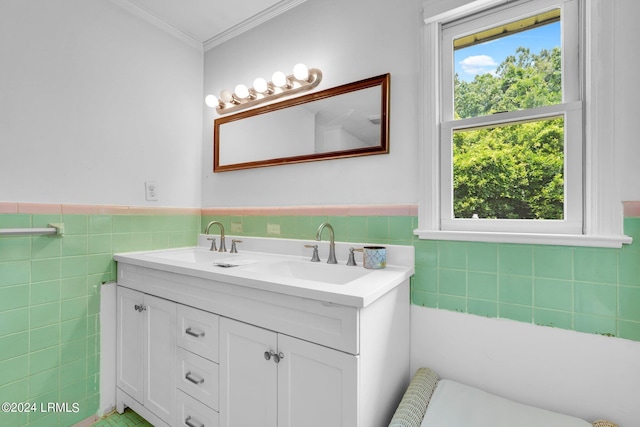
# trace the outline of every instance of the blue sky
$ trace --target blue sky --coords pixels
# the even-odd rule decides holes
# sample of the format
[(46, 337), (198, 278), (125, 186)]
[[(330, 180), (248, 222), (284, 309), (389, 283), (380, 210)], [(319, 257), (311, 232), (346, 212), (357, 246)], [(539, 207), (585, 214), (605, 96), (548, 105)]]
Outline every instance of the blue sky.
[(455, 71), (463, 81), (472, 81), (477, 74), (492, 73), (503, 60), (507, 56), (515, 53), (517, 47), (521, 46), (528, 47), (532, 53), (537, 53), (543, 49), (551, 49), (560, 45), (560, 23), (556, 22), (491, 41), (455, 51)]

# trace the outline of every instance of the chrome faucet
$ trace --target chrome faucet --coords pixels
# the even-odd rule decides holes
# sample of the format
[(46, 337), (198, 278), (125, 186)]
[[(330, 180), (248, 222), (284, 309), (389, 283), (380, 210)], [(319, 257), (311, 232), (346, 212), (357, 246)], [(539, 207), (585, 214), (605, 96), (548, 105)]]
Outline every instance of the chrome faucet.
[(329, 230), (330, 243), (329, 248), (329, 255), (327, 263), (332, 264), (337, 264), (335, 253), (335, 247), (334, 232), (333, 228), (330, 224), (325, 222), (320, 225), (317, 231), (316, 236), (316, 240), (319, 241), (321, 240), (321, 233), (326, 226)]
[[(225, 244), (225, 235), (224, 228), (222, 223), (218, 221), (211, 221), (207, 226), (205, 230), (204, 234), (209, 234), (210, 229), (212, 225), (215, 225), (219, 226), (220, 230), (220, 241), (221, 239), (220, 247), (217, 252), (227, 252), (227, 250)], [(215, 239), (210, 239), (212, 240), (212, 244), (210, 249), (211, 251), (215, 251)]]

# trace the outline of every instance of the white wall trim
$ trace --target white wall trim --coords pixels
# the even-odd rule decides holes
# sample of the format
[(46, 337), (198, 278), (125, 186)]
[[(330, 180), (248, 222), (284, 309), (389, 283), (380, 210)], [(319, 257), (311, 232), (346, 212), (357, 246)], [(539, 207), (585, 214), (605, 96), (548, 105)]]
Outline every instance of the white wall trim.
[(135, 5), (126, 0), (111, 0), (111, 1), (135, 15), (169, 34), (196, 49), (202, 52), (203, 48), (203, 44), (199, 41), (190, 36), (173, 26), (160, 19), (146, 10)]
[(104, 416), (113, 410), (116, 405), (116, 347), (117, 343), (116, 336), (116, 282), (109, 282), (101, 286), (100, 291), (100, 395), (100, 405), (98, 411), (98, 416)]
[(623, 244), (632, 244), (633, 238), (623, 235), (613, 235), (609, 236), (597, 235), (584, 235), (560, 234), (538, 233), (523, 233), (463, 231), (431, 230), (424, 230), (418, 229), (413, 232), (421, 239), (458, 241), (477, 242), (509, 243), (572, 246), (615, 248), (621, 248)]
[(617, 3), (606, 0), (589, 0), (585, 2), (586, 26), (584, 34), (586, 46), (585, 92), (586, 122), (585, 163), (586, 170), (585, 187), (586, 208), (585, 213), (585, 234), (604, 235), (623, 234), (623, 207), (620, 196), (620, 183), (617, 175), (616, 160), (618, 142), (616, 137), (615, 120), (615, 66), (614, 11)]
[(263, 23), (270, 20), (283, 13), (306, 1), (307, 0), (283, 0), (271, 7), (234, 26), (223, 32), (207, 40), (203, 43), (204, 51), (207, 51), (223, 43), (228, 40), (237, 36)]
[(455, 1), (447, 0), (428, 0), (423, 3), (424, 11), (424, 20), (425, 24), (433, 23), (437, 23), (444, 20), (453, 20), (461, 16), (470, 14), (508, 2), (510, 0), (459, 0)]
[(439, 23), (432, 21), (423, 25), (421, 81), (422, 87), (420, 103), (422, 120), (420, 126), (419, 158), (422, 163), (420, 169), (419, 218), (424, 221), (419, 224), (422, 228), (433, 230), (440, 230), (440, 187), (439, 183), (440, 171), (440, 129), (439, 125), (440, 119), (440, 69), (439, 65), (440, 47), (439, 37), (440, 29)]
[(207, 51), (265, 22), (270, 20), (283, 13), (306, 1), (307, 0), (283, 0), (238, 24), (203, 42), (197, 40), (180, 30), (157, 17), (148, 11), (126, 0), (110, 0), (114, 3), (168, 33), (174, 37), (201, 51)]

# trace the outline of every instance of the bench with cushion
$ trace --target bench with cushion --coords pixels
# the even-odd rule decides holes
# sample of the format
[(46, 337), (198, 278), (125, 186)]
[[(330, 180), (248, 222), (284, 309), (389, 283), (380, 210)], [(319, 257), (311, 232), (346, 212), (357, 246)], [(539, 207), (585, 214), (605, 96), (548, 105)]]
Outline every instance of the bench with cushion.
[(601, 420), (590, 423), (582, 419), (527, 405), (494, 395), (474, 387), (450, 380), (440, 380), (434, 372), (427, 368), (420, 368), (413, 377), (388, 427), (516, 427), (618, 427), (615, 423)]

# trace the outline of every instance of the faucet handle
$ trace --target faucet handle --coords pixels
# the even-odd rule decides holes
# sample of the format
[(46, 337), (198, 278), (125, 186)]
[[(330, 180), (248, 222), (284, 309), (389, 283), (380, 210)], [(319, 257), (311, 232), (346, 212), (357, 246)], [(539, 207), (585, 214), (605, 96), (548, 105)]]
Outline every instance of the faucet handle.
[(313, 252), (311, 260), (311, 262), (320, 262), (320, 259), (318, 253), (318, 245), (304, 245), (305, 248), (313, 248)]
[(351, 266), (357, 266), (357, 264), (355, 260), (354, 252), (356, 249), (352, 247), (350, 247), (349, 250), (349, 255), (348, 260), (346, 265)]
[(232, 246), (230, 252), (231, 253), (237, 253), (236, 243), (242, 243), (242, 241), (240, 240), (232, 239)]
[(216, 251), (217, 249), (216, 243), (216, 239), (212, 237), (208, 237), (207, 240), (212, 242), (211, 244), (210, 251)]

